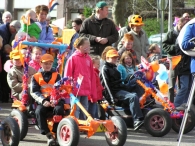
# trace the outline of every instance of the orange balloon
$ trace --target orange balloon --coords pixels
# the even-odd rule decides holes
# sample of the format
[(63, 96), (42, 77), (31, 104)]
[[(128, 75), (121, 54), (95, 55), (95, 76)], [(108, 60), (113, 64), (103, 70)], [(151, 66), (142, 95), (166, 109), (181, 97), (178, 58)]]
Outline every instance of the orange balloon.
[(168, 84), (164, 82), (163, 83), (159, 83), (159, 86), (161, 93), (166, 94), (167, 94), (168, 90)]
[(152, 71), (155, 72), (157, 72), (159, 68), (159, 65), (158, 61), (154, 61), (150, 63)]

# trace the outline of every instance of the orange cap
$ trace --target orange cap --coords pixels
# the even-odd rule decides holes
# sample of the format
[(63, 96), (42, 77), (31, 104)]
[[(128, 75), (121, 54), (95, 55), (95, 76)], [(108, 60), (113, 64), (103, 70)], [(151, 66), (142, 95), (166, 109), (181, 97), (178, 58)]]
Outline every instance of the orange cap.
[(10, 59), (20, 59), (20, 52), (16, 49), (15, 49), (11, 51), (10, 54)]
[(41, 58), (41, 62), (45, 62), (52, 61), (53, 63), (54, 60), (53, 56), (49, 54), (44, 54)]
[(117, 51), (113, 49), (109, 50), (106, 54), (106, 57), (119, 57), (119, 55)]

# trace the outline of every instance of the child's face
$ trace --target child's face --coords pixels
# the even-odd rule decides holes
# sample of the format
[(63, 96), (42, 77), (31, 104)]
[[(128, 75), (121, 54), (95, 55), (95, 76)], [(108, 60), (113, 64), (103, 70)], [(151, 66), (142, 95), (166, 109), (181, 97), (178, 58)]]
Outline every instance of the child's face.
[(160, 53), (161, 51), (159, 47), (159, 46), (156, 45), (155, 50), (152, 52), (156, 53)]
[(41, 62), (41, 66), (44, 71), (50, 71), (52, 67), (53, 63), (52, 61), (49, 61), (45, 62)]
[(36, 13), (35, 12), (33, 13), (32, 11), (31, 18), (33, 21), (36, 21)]
[(133, 45), (133, 41), (127, 40), (124, 42), (124, 48), (125, 46), (126, 50), (128, 50), (132, 49)]
[(41, 22), (45, 22), (46, 21), (47, 13), (48, 12), (42, 11), (37, 15), (37, 19)]
[(124, 59), (124, 61), (125, 65), (130, 66), (132, 65), (132, 58), (130, 56), (126, 56)]
[(21, 59), (12, 59), (12, 62), (14, 66), (22, 66), (22, 64), (20, 60)]
[(83, 45), (79, 46), (79, 50), (83, 53), (85, 53), (89, 54), (90, 52), (90, 43), (87, 39), (86, 41), (84, 41)]
[(99, 60), (95, 60), (93, 64), (94, 68), (99, 69), (100, 65), (100, 60), (98, 59)]
[(40, 62), (42, 54), (43, 53), (39, 50), (37, 49), (33, 51), (32, 56), (32, 60), (34, 60), (38, 62)]
[(108, 57), (107, 56), (106, 61), (112, 64), (116, 64), (118, 60), (118, 57)]

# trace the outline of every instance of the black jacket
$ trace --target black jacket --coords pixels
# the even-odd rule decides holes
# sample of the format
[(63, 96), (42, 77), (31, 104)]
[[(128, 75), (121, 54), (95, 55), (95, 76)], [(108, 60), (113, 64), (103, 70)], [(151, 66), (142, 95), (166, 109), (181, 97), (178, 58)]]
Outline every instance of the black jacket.
[[(40, 85), (37, 83), (34, 77), (32, 77), (31, 84), (31, 90), (30, 88), (31, 95), (35, 100), (38, 104), (44, 104), (42, 103), (46, 100), (50, 101), (48, 100), (50, 99), (46, 99), (42, 94), (40, 89), (41, 89)], [(42, 75), (45, 82), (48, 83), (51, 79), (53, 71), (54, 72), (56, 72), (56, 70), (52, 68), (51, 71), (47, 72), (46, 72), (41, 69), (38, 71), (41, 72)], [(55, 82), (59, 81), (61, 78), (59, 74), (58, 75)]]
[[(113, 96), (119, 91), (121, 90), (125, 90), (127, 89), (126, 85), (122, 83), (124, 81), (122, 81), (120, 72), (117, 70), (116, 65), (106, 62), (104, 68), (103, 67), (103, 72), (109, 88)], [(101, 82), (104, 87), (105, 87), (105, 85), (103, 81), (102, 72), (100, 75)]]
[[(101, 55), (103, 51), (106, 46), (110, 46), (118, 40), (118, 32), (113, 21), (107, 18), (104, 18), (101, 23), (95, 18), (95, 15), (92, 15), (92, 16), (86, 19), (85, 20), (82, 24), (81, 28), (80, 29), (80, 36), (89, 38), (91, 46), (92, 47), (90, 51), (91, 54), (100, 55)], [(97, 37), (107, 38), (109, 42), (104, 45), (101, 44), (96, 42), (95, 39)]]

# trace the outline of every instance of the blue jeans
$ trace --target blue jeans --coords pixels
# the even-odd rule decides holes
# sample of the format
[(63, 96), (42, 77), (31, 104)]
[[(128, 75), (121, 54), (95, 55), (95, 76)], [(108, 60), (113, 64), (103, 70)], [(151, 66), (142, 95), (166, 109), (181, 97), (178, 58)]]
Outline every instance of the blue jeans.
[(94, 118), (98, 118), (97, 115), (97, 103), (92, 103), (90, 100), (88, 103), (88, 111), (90, 115)]
[(132, 93), (122, 90), (119, 91), (115, 94), (115, 98), (118, 100), (122, 101), (127, 104), (129, 105), (130, 111), (132, 115), (134, 121), (138, 119), (143, 118), (143, 115), (141, 109), (140, 110), (139, 98), (138, 98), (136, 93), (132, 92)]
[[(87, 111), (88, 109), (88, 97), (86, 96), (79, 96), (76, 98), (78, 98), (80, 102)], [(79, 119), (85, 120), (86, 119), (86, 115), (82, 112), (78, 106), (76, 106), (75, 117)]]
[(191, 75), (180, 75), (182, 76), (178, 76), (179, 82), (178, 86), (179, 84), (179, 86), (177, 94), (174, 100), (174, 104), (176, 108), (177, 107), (184, 103), (187, 103), (188, 97), (190, 92), (192, 81), (191, 82), (192, 78)]

